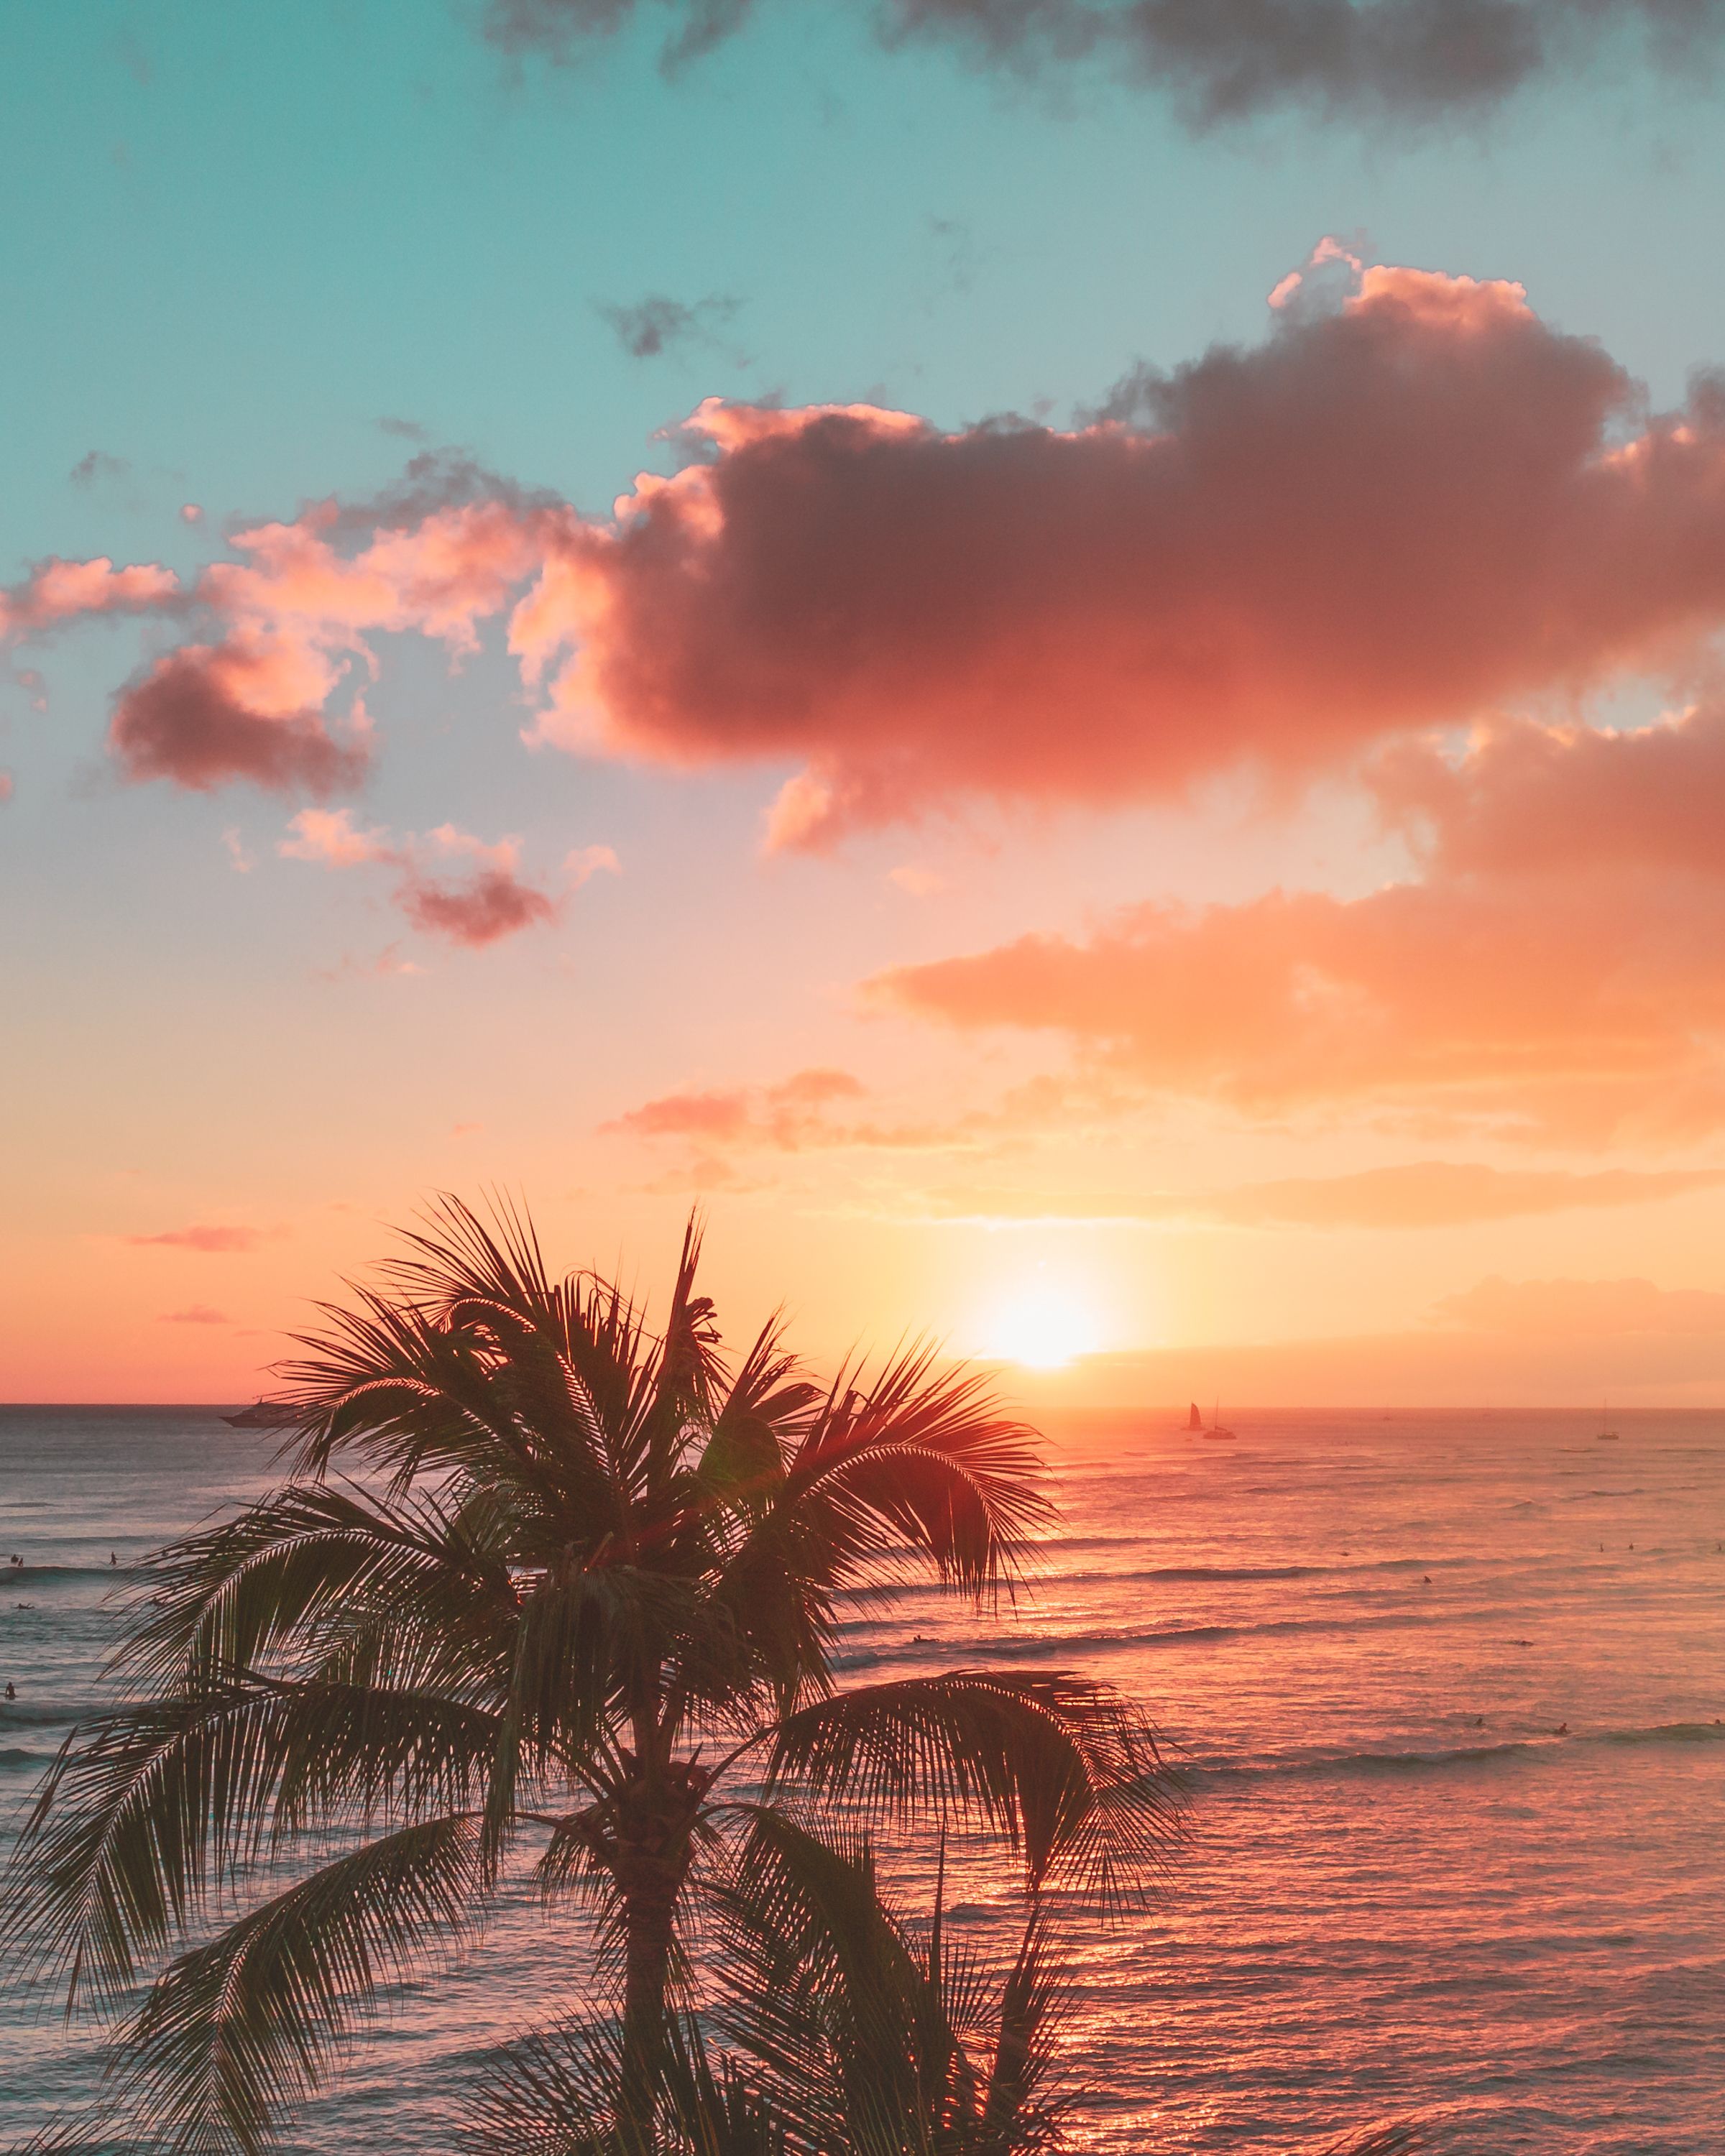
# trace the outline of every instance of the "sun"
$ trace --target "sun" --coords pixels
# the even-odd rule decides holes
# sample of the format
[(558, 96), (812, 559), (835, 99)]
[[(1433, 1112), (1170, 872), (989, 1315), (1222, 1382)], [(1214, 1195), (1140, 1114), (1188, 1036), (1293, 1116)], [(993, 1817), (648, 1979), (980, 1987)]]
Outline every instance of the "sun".
[(998, 1307), (984, 1328), (984, 1353), (990, 1358), (1040, 1369), (1059, 1368), (1081, 1356), (1095, 1352), (1099, 1344), (1098, 1329), (1091, 1312), (1072, 1294), (1050, 1285), (1037, 1284), (1025, 1287)]

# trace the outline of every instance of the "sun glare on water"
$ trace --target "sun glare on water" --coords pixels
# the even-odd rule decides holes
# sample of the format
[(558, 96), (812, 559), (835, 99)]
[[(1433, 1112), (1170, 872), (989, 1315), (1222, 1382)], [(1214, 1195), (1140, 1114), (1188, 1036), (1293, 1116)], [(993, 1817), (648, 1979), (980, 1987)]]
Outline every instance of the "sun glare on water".
[(1060, 1368), (1078, 1357), (1095, 1352), (1101, 1342), (1093, 1314), (1075, 1296), (1053, 1286), (1039, 1285), (1025, 1289), (998, 1307), (985, 1327), (983, 1352), (988, 1357), (1044, 1370)]

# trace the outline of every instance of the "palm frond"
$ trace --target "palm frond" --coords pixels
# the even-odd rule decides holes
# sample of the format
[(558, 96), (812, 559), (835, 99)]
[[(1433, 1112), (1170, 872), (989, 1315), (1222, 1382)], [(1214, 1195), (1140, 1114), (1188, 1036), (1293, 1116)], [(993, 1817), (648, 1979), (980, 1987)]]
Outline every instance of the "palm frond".
[(1403, 2125), (1368, 2130), (1363, 2134), (1347, 2137), (1328, 2144), (1315, 2156), (1406, 2156), (1420, 2144), (1417, 2128)]
[(632, 2123), (620, 2100), (625, 2068), (620, 2034), (614, 2023), (571, 2022), (518, 2039), (491, 2069), (469, 2109), (469, 2141), (478, 2156), (788, 2156), (783, 2128), (734, 2059), (713, 2056), (695, 2019), (679, 2016), (669, 2030), (660, 2102), (651, 2122)]
[(942, 1583), (976, 1596), (991, 1593), (1014, 1577), (1023, 1539), (1053, 1518), (1032, 1430), (1002, 1410), (979, 1373), (940, 1368), (933, 1347), (924, 1343), (896, 1354), (866, 1386), (850, 1383), (842, 1374), (790, 1463), (779, 1507), (807, 1514), (826, 1551), (825, 1575), (832, 1585), (849, 1584), (900, 1554), (932, 1563)]
[(803, 1707), (780, 1723), (768, 1768), (767, 1790), (905, 1817), (927, 1808), (968, 1818), (1004, 1835), (1023, 1853), (1033, 1889), (1055, 1871), (1109, 1905), (1141, 1891), (1164, 1870), (1179, 1835), (1183, 1807), (1177, 1779), (1163, 1763), (1153, 1729), (1140, 1711), (1111, 1688), (1065, 1671), (973, 1671), (855, 1689)]
[(214, 2156), (231, 2149), (257, 2156), (282, 2105), (314, 2089), (332, 2051), (355, 2020), (376, 2012), (383, 1988), (405, 1982), (459, 1942), (470, 1918), (477, 1881), (477, 1831), (471, 1819), (452, 1817), (422, 1822), (349, 1853), (278, 1895), (169, 1966), (149, 1992), (131, 2030), (124, 2071), (126, 2087), (177, 2156)]
[(114, 1659), (114, 1669), (156, 1682), (177, 1682), (201, 1672), (265, 1666), (290, 1646), (352, 1637), (363, 1619), (415, 1631), (461, 1634), (471, 1669), (475, 1640), (516, 1616), (508, 1521), (485, 1493), (429, 1494), (397, 1503), (324, 1483), (290, 1483), (223, 1524), (181, 1540), (146, 1560), (132, 1628)]
[(121, 1708), (73, 1732), (45, 1779), (8, 1865), (13, 1953), (33, 1958), (39, 1974), (64, 1977), (69, 2014), (85, 1989), (110, 2000), (136, 1980), (141, 1964), (203, 1912), (224, 1879), (257, 1859), (264, 1842), (333, 1818), (379, 1810), (410, 1816), (465, 1800), (479, 1782), (495, 1743), (495, 1717), (433, 1695), (328, 1684), (298, 1686), (239, 1677), (210, 1683), (188, 1696)]

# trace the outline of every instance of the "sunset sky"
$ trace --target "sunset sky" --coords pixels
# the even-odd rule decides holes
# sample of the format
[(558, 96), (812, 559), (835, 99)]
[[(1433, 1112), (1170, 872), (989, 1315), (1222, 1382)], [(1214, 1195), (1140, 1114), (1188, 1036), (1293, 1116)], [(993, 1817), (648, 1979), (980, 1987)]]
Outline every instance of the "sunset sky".
[(815, 1354), (928, 1327), (961, 1352), (1077, 1362), (1021, 1382), (1030, 1400), (1692, 1401), (1725, 1385), (1725, 290), (1717, 272), (1725, 7), (1605, 0), (1269, 0), (1258, 10), (1076, 0), (309, 0), (275, 10), (187, 0), (0, 7), (8, 486), (0, 504), (0, 903), (4, 908), (0, 1395), (15, 1399), (244, 1398), (299, 1317), (435, 1188), (524, 1192), (556, 1256), (659, 1281), (692, 1199), (707, 1210), (711, 1285), (739, 1328), (783, 1300)]

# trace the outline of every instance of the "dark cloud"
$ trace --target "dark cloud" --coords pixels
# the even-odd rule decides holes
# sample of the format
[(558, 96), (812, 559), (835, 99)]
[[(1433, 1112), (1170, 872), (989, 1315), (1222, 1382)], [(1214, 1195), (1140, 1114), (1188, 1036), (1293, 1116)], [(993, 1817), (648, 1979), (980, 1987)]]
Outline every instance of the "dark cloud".
[(110, 747), (126, 778), (136, 783), (163, 778), (190, 790), (206, 791), (242, 780), (271, 792), (322, 796), (357, 784), (367, 769), (369, 751), (363, 742), (347, 745), (334, 739), (315, 709), (284, 709), (275, 692), (273, 663), (233, 647), (192, 644), (168, 654), (130, 685), (117, 697), (110, 735)]
[[(617, 33), (636, 12), (636, 0), (492, 0), (485, 30), (490, 41), (513, 55), (532, 54), (566, 63), (572, 59), (583, 44)], [(662, 52), (662, 64), (669, 73), (706, 54), (737, 31), (752, 12), (753, 0), (660, 0), (665, 11), (673, 18)]]
[(377, 418), (375, 424), (380, 431), (389, 435), (422, 443), (428, 441), (429, 438), (428, 430), (418, 422), (386, 414)]
[(727, 320), (737, 311), (737, 300), (716, 294), (689, 305), (661, 295), (650, 295), (632, 305), (600, 304), (595, 311), (610, 325), (625, 353), (638, 359), (658, 357), (673, 347), (694, 341), (711, 342), (711, 326)]
[(101, 480), (120, 480), (128, 475), (130, 467), (126, 460), (93, 448), (74, 466), (68, 476), (70, 483), (80, 486), (90, 486)]
[[(1091, 59), (1121, 76), (1166, 90), (1187, 122), (1199, 127), (1289, 107), (1425, 120), (1482, 114), (1538, 80), (1575, 74), (1615, 36), (1625, 36), (1655, 67), (1675, 73), (1710, 58), (1725, 31), (1725, 0), (852, 0), (854, 10), (889, 46), (934, 41), (956, 47), (978, 63), (1027, 72)], [(614, 33), (644, 8), (640, 0), (493, 0), (487, 35), (508, 51), (568, 60), (582, 45)], [(749, 0), (656, 0), (657, 12), (669, 19), (663, 60), (670, 69), (696, 58), (740, 28), (752, 11)]]
[(398, 894), (398, 902), (412, 923), (424, 932), (473, 948), (482, 947), (526, 927), (555, 921), (558, 910), (556, 901), (542, 891), (521, 880), (509, 865), (486, 865), (468, 877), (448, 880), (411, 873)]

